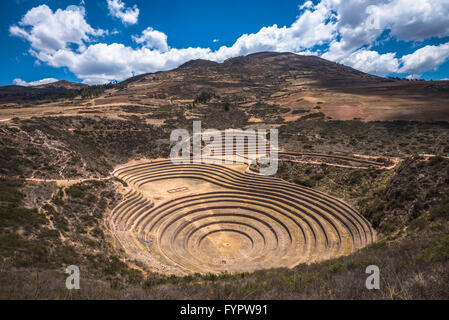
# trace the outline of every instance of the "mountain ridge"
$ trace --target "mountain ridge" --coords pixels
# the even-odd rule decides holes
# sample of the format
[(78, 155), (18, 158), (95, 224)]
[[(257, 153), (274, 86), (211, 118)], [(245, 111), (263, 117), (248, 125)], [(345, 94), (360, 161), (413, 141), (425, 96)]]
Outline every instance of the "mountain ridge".
[[(20, 106), (23, 98), (31, 107), (36, 99), (53, 106), (64, 105), (74, 105), (90, 107), (109, 108), (116, 106), (158, 107), (170, 105), (179, 108), (192, 108), (189, 104), (201, 103), (210, 106), (232, 105), (246, 113), (257, 106), (274, 106), (288, 111), (282, 115), (284, 121), (293, 121), (301, 116), (301, 113), (320, 113), (329, 119), (340, 120), (351, 120), (355, 118), (368, 121), (383, 120), (449, 121), (449, 81), (414, 81), (385, 78), (365, 73), (350, 67), (315, 56), (298, 55), (293, 53), (261, 52), (253, 54), (231, 58), (220, 63), (202, 59), (191, 60), (172, 70), (141, 74), (127, 79), (116, 85), (94, 87), (82, 96), (79, 89), (87, 86), (62, 81), (37, 87), (0, 87), (0, 102), (7, 103), (11, 106)], [(45, 102), (46, 98), (55, 93), (55, 98)]]

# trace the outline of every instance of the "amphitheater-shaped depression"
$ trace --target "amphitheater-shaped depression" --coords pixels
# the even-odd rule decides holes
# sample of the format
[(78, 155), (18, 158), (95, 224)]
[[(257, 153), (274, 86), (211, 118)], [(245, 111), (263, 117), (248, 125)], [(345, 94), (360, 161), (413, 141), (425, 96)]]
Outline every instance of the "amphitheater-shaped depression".
[(276, 178), (244, 173), (241, 166), (226, 166), (210, 164), (173, 164), (168, 160), (130, 165), (117, 170), (113, 173), (128, 184), (129, 191), (124, 200), (113, 211), (110, 218), (110, 225), (118, 240), (130, 257), (147, 264), (152, 270), (174, 274), (233, 272), (240, 272), (275, 267), (292, 267), (300, 263), (307, 263), (348, 254), (374, 241), (375, 235), (368, 221), (349, 205), (335, 198), (318, 191), (290, 183)]

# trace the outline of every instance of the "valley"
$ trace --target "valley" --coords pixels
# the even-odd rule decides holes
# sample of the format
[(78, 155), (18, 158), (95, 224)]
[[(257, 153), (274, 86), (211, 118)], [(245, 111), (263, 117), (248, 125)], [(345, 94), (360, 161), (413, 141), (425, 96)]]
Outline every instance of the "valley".
[[(376, 299), (447, 298), (448, 289), (449, 135), (449, 81), (414, 81), (380, 78), (321, 58), (285, 53), (264, 52), (230, 59), (220, 63), (195, 59), (173, 70), (140, 75), (116, 84), (89, 87), (65, 82), (42, 88), (1, 88), (0, 95), (0, 250), (1, 259), (0, 297), (60, 299), (120, 298), (159, 299)], [(192, 136), (192, 121), (201, 121), (202, 129), (278, 130), (276, 174), (268, 177), (261, 174), (260, 158), (250, 156), (256, 151), (248, 146), (240, 156), (232, 146), (232, 164), (194, 163), (174, 164), (169, 155), (175, 143), (169, 138), (174, 129), (183, 129)], [(70, 292), (64, 289), (64, 268), (72, 264), (79, 265), (84, 276), (80, 282), (85, 290)], [(372, 264), (382, 267), (382, 290), (364, 291), (365, 267)], [(211, 158), (223, 160), (224, 156), (213, 154)]]

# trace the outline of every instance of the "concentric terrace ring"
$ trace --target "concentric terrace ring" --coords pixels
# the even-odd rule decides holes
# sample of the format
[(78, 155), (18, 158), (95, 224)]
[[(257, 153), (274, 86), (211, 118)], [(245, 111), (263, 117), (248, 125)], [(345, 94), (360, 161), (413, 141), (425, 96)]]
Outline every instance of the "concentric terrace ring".
[[(300, 186), (275, 178), (241, 173), (228, 167), (211, 164), (188, 164), (176, 165), (168, 160), (131, 165), (115, 171), (115, 175), (129, 184), (130, 190), (123, 201), (113, 210), (110, 220), (112, 230), (127, 253), (135, 259), (147, 263), (150, 267), (162, 272), (186, 274), (197, 272), (201, 273), (238, 272), (277, 267), (292, 267), (300, 263), (307, 263), (342, 256), (375, 241), (375, 234), (368, 221), (349, 205), (333, 197), (312, 189)], [(147, 187), (156, 185), (160, 188), (180, 179), (215, 186), (210, 190), (188, 190), (157, 201), (148, 192)]]

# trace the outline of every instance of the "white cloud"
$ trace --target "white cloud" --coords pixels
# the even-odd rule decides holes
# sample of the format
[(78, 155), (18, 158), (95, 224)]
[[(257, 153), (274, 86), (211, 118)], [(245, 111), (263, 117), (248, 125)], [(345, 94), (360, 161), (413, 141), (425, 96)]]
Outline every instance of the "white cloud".
[(219, 39), (213, 39), (213, 41), (214, 43), (219, 42)]
[(367, 11), (370, 20), (374, 21), (376, 26), (381, 29), (391, 29), (391, 35), (400, 40), (423, 40), (430, 37), (444, 37), (449, 35), (449, 0), (400, 0), (388, 1), (382, 0), (379, 4), (367, 6)]
[(123, 24), (128, 25), (136, 24), (138, 22), (139, 10), (135, 4), (132, 8), (126, 7), (125, 3), (120, 0), (107, 0), (107, 4), (108, 6), (109, 12), (112, 16), (117, 18), (121, 20)]
[(383, 76), (397, 71), (399, 66), (399, 62), (394, 53), (379, 54), (378, 52), (362, 49), (353, 53), (344, 59), (340, 60), (341, 63), (351, 66), (356, 69), (365, 72)]
[(406, 41), (418, 41), (433, 37), (444, 37), (449, 35), (449, 0), (368, 0), (364, 1), (356, 0), (323, 0), (322, 2), (327, 9), (336, 11), (338, 18), (338, 32), (339, 38), (332, 41), (328, 51), (323, 57), (337, 61), (345, 57), (363, 46), (372, 46), (383, 32), (388, 32), (390, 37)]
[(41, 5), (28, 11), (18, 24), (14, 25), (9, 28), (10, 34), (16, 36), (23, 38), (30, 42), (32, 49), (44, 53), (51, 53), (61, 49), (65, 49), (70, 44), (74, 44), (78, 45), (80, 49), (84, 48), (86, 43), (91, 41), (90, 36), (96, 36), (103, 35), (104, 31), (100, 29), (94, 29), (85, 21), (85, 12), (84, 7), (70, 6), (65, 10), (58, 9), (54, 12), (46, 5)]
[(138, 74), (172, 69), (189, 60), (199, 58), (207, 59), (212, 58), (210, 49), (200, 48), (172, 49), (165, 52), (154, 50), (144, 47), (136, 49), (117, 43), (109, 44), (99, 43), (90, 46), (84, 51), (80, 53), (74, 52), (70, 50), (60, 50), (54, 54), (48, 55), (41, 54), (36, 57), (41, 60), (54, 67), (68, 67), (79, 78), (83, 79), (85, 83), (93, 84), (96, 83), (105, 83), (111, 80), (122, 80), (132, 76), (133, 73)]
[(406, 75), (406, 79), (411, 80), (415, 80), (421, 78), (421, 75), (419, 74), (411, 74), (407, 76)]
[(146, 28), (143, 32), (142, 30), (142, 34), (140, 37), (132, 36), (133, 40), (137, 43), (142, 44), (146, 47), (151, 49), (155, 49), (161, 51), (167, 51), (168, 49), (167, 39), (167, 35), (150, 27)]
[[(26, 39), (31, 45), (30, 53), (40, 61), (55, 67), (65, 67), (87, 83), (103, 83), (113, 79), (122, 80), (136, 74), (172, 69), (189, 60), (201, 58), (220, 62), (229, 58), (261, 51), (294, 52), (301, 54), (313, 54), (331, 60), (343, 63), (363, 71), (383, 76), (393, 72), (417, 74), (436, 68), (448, 58), (448, 44), (436, 46), (429, 46), (416, 50), (413, 54), (401, 57), (394, 52), (381, 53), (372, 49), (382, 35), (405, 41), (418, 41), (432, 37), (437, 38), (449, 36), (449, 0), (323, 0), (315, 4), (309, 0), (299, 7), (299, 15), (290, 26), (281, 26), (275, 25), (264, 27), (255, 33), (241, 35), (232, 46), (222, 46), (213, 52), (210, 48), (171, 48), (168, 44), (167, 35), (150, 27), (146, 28), (140, 35), (131, 36), (135, 43), (140, 44), (137, 48), (118, 43), (91, 43), (93, 37), (109, 34), (105, 31), (92, 28), (85, 20), (84, 7), (69, 6), (65, 11), (60, 9), (53, 13), (46, 5), (31, 9), (18, 24), (10, 27), (10, 34)], [(108, 0), (108, 5), (111, 15), (120, 18), (124, 24), (137, 23), (139, 10), (136, 6), (128, 7), (120, 0)], [(75, 50), (71, 44), (78, 45)]]
[(209, 59), (216, 61), (222, 61), (228, 58), (263, 51), (290, 52), (301, 52), (314, 46), (323, 44), (329, 41), (335, 36), (336, 26), (333, 12), (326, 10), (325, 6), (320, 4), (310, 9), (303, 10), (302, 13), (294, 23), (290, 26), (279, 27), (276, 25), (261, 28), (257, 33), (248, 34), (244, 34), (237, 39), (231, 47), (223, 46), (216, 51), (209, 54)]
[(314, 6), (313, 2), (309, 0), (310, 1), (307, 1), (303, 4), (300, 6), (299, 7), (300, 10), (307, 9), (309, 9), (313, 7)]
[(424, 47), (417, 50), (411, 54), (403, 56), (401, 59), (403, 65), (400, 70), (401, 73), (418, 73), (432, 70), (436, 70), (439, 66), (449, 59), (449, 42), (437, 46), (433, 45), (428, 45)]
[(51, 83), (59, 81), (57, 80), (59, 79), (51, 78), (46, 78), (39, 80), (35, 81), (27, 82), (19, 78), (17, 78), (13, 80), (13, 82), (15, 85), (24, 86), (36, 86)]

